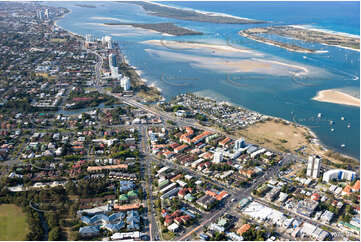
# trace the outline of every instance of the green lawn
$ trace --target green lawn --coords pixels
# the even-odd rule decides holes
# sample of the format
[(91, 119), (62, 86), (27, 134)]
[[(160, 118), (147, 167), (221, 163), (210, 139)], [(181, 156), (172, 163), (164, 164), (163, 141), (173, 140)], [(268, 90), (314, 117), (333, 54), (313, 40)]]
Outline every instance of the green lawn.
[(21, 208), (15, 205), (11, 204), (2, 204), (0, 207), (0, 241), (8, 241), (6, 240), (14, 241), (25, 240), (26, 235), (29, 231), (28, 225), (26, 222), (26, 218), (24, 213), (23, 213)]

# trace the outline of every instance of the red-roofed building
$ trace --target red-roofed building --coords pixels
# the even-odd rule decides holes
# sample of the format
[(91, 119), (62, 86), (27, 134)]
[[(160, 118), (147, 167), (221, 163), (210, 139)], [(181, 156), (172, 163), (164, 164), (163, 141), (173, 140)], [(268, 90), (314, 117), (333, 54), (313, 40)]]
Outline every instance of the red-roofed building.
[(180, 141), (181, 142), (188, 144), (191, 144), (191, 140), (187, 134), (183, 134), (182, 136), (181, 134)]
[(242, 235), (242, 234), (248, 231), (251, 227), (249, 224), (246, 224), (242, 225), (237, 231), (237, 235), (238, 233), (241, 237)]
[(180, 145), (176, 143), (173, 143), (168, 146), (173, 149), (174, 149)]
[(184, 145), (186, 144), (182, 145), (174, 149), (174, 152), (177, 153), (184, 151), (187, 147), (188, 149), (188, 145)]
[(186, 224), (188, 223), (191, 218), (189, 215), (184, 215), (180, 217), (183, 223)]
[(164, 222), (164, 226), (168, 226), (172, 224), (173, 223), (173, 219), (171, 218), (166, 218)]
[(180, 179), (182, 178), (182, 174), (179, 174), (177, 175), (169, 180), (171, 180), (171, 182), (175, 182)]
[(217, 195), (218, 194), (212, 191), (208, 190), (204, 193), (215, 198)]
[(179, 225), (180, 225), (184, 222), (183, 221), (180, 217), (176, 217), (174, 220), (175, 223)]
[(203, 170), (205, 167), (205, 163), (202, 163), (198, 165), (197, 168), (199, 171)]
[(212, 134), (212, 133), (208, 131), (205, 131), (199, 135), (195, 137), (190, 141), (195, 144), (196, 144), (200, 142), (210, 135)]
[(187, 193), (187, 189), (180, 189), (178, 192), (178, 197), (180, 198), (184, 198), (184, 197), (186, 194)]
[(215, 196), (216, 200), (220, 201), (227, 197), (229, 194), (225, 191), (220, 192), (216, 197)]
[(187, 135), (190, 136), (194, 134), (194, 132), (192, 128), (190, 127), (185, 127)]
[(179, 217), (181, 215), (181, 211), (179, 210), (174, 211), (171, 215), (171, 217), (176, 218), (174, 217)]
[(219, 142), (220, 147), (221, 146), (224, 146), (232, 140), (228, 137), (226, 137), (226, 138)]
[(314, 193), (313, 195), (312, 193), (311, 200), (318, 201), (320, 200), (320, 195), (318, 193)]
[(360, 180), (355, 181), (357, 182), (352, 186), (352, 191), (355, 192), (360, 191)]
[(347, 185), (342, 191), (342, 195), (345, 196), (346, 195), (350, 195), (352, 192), (351, 186), (349, 185)]
[(167, 150), (166, 149), (163, 153), (163, 154), (167, 159), (173, 156), (174, 154), (174, 152)]

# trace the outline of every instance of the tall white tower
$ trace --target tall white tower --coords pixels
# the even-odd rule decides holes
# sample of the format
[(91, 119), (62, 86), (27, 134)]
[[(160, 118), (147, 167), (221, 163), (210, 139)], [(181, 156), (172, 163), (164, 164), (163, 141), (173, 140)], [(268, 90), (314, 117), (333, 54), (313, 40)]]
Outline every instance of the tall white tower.
[(235, 141), (235, 143), (234, 150), (238, 150), (244, 147), (245, 147), (245, 140), (242, 138), (241, 138)]
[(130, 90), (130, 82), (129, 78), (124, 76), (121, 80), (121, 87), (122, 87), (124, 91), (126, 91)]
[(44, 13), (44, 17), (47, 19), (49, 19), (49, 9), (45, 9)]
[(114, 79), (118, 79), (119, 77), (118, 67), (111, 66), (110, 68), (111, 72), (111, 77)]
[(320, 170), (321, 164), (322, 159), (318, 156), (309, 156), (307, 167), (307, 169), (306, 173), (307, 177), (309, 177), (314, 178), (314, 179), (319, 177)]

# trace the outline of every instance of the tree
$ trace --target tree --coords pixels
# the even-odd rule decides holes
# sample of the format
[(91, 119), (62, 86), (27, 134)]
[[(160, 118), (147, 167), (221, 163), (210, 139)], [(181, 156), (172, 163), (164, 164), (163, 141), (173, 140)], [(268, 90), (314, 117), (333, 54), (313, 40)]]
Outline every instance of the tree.
[(49, 241), (56, 241), (61, 239), (60, 229), (59, 227), (55, 227), (51, 229), (49, 233)]
[(48, 216), (47, 221), (50, 228), (54, 228), (58, 226), (59, 226), (59, 216), (58, 218), (57, 214), (51, 213)]

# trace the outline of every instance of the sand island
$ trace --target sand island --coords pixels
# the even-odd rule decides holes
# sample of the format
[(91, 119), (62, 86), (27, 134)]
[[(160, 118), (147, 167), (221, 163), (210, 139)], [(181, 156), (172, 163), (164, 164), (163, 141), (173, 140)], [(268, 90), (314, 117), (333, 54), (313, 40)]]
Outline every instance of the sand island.
[(126, 26), (131, 26), (136, 28), (140, 28), (148, 30), (151, 30), (166, 34), (178, 36), (189, 35), (200, 35), (204, 34), (201, 32), (190, 30), (190, 29), (178, 26), (172, 23), (154, 23), (150, 24), (144, 23), (103, 23), (106, 25), (110, 25), (115, 26), (119, 25)]
[(286, 26), (275, 26), (260, 28), (253, 28), (240, 31), (239, 34), (244, 37), (267, 44), (277, 46), (286, 49), (290, 51), (306, 53), (316, 53), (321, 51), (303, 47), (298, 45), (286, 43), (285, 42), (272, 40), (267, 35), (279, 36), (288, 38), (292, 38), (303, 41), (308, 42), (316, 42), (322, 44), (336, 46), (343, 48), (359, 51), (360, 49), (360, 39), (355, 37), (330, 33), (322, 31), (307, 29), (301, 26), (292, 26), (288, 25)]
[(359, 99), (348, 94), (342, 92), (335, 89), (329, 89), (327, 90), (323, 90), (318, 92), (316, 96), (311, 99), (321, 102), (326, 102), (338, 104), (354, 106), (360, 107), (360, 99)]
[(192, 21), (204, 22), (226, 24), (252, 24), (265, 23), (265, 21), (254, 20), (250, 19), (237, 17), (229, 15), (224, 14), (208, 13), (171, 7), (164, 5), (156, 3), (146, 2), (142, 2), (129, 1), (121, 3), (135, 4), (141, 6), (148, 14), (160, 17), (172, 18), (174, 19)]

